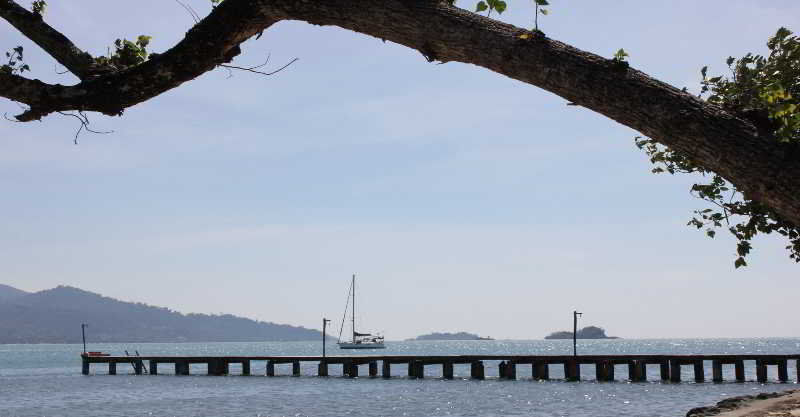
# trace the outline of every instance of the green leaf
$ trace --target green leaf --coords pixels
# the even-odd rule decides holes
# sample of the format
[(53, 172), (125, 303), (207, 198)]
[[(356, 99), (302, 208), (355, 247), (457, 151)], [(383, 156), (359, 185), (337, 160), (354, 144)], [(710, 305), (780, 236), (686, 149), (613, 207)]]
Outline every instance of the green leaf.
[(501, 14), (502, 13), (506, 10), (507, 6), (506, 2), (502, 0), (497, 0), (495, 3), (494, 7), (497, 12)]
[(488, 9), (488, 5), (483, 1), (479, 1), (476, 6), (476, 12), (480, 12), (484, 11)]
[(734, 264), (736, 269), (741, 268), (739, 267), (747, 266), (747, 264), (744, 258), (740, 257), (736, 259), (735, 264)]
[(546, 0), (534, 0), (536, 5), (541, 6), (548, 6), (549, 4), (550, 3)]
[(549, 13), (550, 12), (546, 9), (539, 9), (540, 13), (544, 15), (548, 15)]

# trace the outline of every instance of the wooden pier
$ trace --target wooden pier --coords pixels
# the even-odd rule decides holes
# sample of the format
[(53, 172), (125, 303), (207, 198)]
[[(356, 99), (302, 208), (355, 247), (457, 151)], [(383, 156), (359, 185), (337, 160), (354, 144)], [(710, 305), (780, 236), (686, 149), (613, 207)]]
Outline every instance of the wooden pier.
[(108, 374), (115, 375), (119, 364), (130, 366), (134, 374), (158, 375), (163, 366), (168, 364), (174, 366), (174, 375), (189, 375), (191, 364), (206, 364), (207, 375), (229, 375), (231, 364), (241, 364), (241, 375), (252, 375), (254, 362), (263, 362), (264, 376), (276, 376), (276, 365), (291, 364), (291, 376), (301, 376), (301, 363), (317, 363), (317, 376), (329, 376), (329, 365), (341, 366), (343, 376), (359, 377), (359, 366), (366, 365), (367, 377), (378, 377), (379, 369), (383, 378), (392, 378), (392, 365), (406, 365), (408, 378), (425, 378), (425, 366), (440, 366), (442, 379), (454, 379), (454, 365), (470, 365), (470, 378), (481, 380), (487, 377), (484, 363), (488, 361), (498, 362), (498, 378), (513, 380), (518, 378), (518, 365), (530, 365), (530, 378), (534, 380), (550, 380), (550, 366), (563, 367), (564, 377), (567, 381), (581, 381), (581, 365), (593, 365), (595, 370), (595, 381), (615, 381), (615, 369), (617, 365), (627, 366), (627, 380), (634, 382), (647, 382), (647, 365), (658, 366), (660, 381), (681, 382), (681, 366), (691, 367), (695, 382), (706, 382), (705, 363), (711, 362), (712, 382), (723, 382), (723, 365), (733, 365), (736, 382), (745, 382), (745, 366), (751, 364), (755, 366), (757, 382), (769, 381), (768, 368), (772, 366), (776, 367), (775, 381), (788, 382), (788, 362), (795, 361), (797, 380), (800, 384), (800, 355), (603, 355), (569, 356), (491, 355), (420, 356), (414, 355), (392, 356), (254, 356), (218, 356), (214, 357), (196, 356), (95, 356), (83, 354), (82, 359), (82, 374), (90, 375), (91, 364), (107, 364)]

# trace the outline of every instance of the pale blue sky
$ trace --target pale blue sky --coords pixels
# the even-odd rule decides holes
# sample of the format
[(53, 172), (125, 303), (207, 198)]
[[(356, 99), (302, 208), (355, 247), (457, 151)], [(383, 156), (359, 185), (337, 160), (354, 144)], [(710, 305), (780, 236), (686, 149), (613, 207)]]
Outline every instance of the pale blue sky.
[[(0, 123), (0, 282), (31, 291), (67, 284), (125, 300), (140, 301), (188, 312), (231, 313), (254, 318), (318, 328), (322, 316), (340, 320), (350, 274), (358, 273), (363, 330), (383, 330), (391, 340), (433, 331), (470, 331), (499, 338), (536, 338), (570, 326), (573, 308), (586, 312), (581, 324), (597, 324), (622, 337), (707, 337), (798, 336), (794, 312), (800, 287), (800, 266), (790, 260), (777, 236), (758, 240), (748, 269), (733, 270), (735, 244), (722, 233), (715, 242), (684, 225), (694, 209), (703, 206), (689, 195), (690, 178), (651, 175), (646, 157), (633, 145), (634, 131), (531, 86), (464, 64), (429, 65), (418, 52), (339, 29), (284, 21), (245, 45), (236, 65), (255, 65), (271, 53), (274, 68), (297, 56), (295, 65), (270, 78), (219, 69), (113, 118), (91, 115), (96, 130), (115, 130), (111, 135), (85, 135), (73, 146), (74, 120), (59, 116), (28, 124)], [(800, 4), (795, 1), (726, 1), (556, 1), (540, 24), (548, 36), (605, 56), (624, 46), (632, 65), (666, 82), (696, 90), (702, 65), (720, 74), (727, 56), (764, 51), (767, 38), (781, 25), (800, 31)], [(153, 36), (151, 51), (161, 52), (178, 41), (193, 22), (177, 2), (146, 0), (121, 13), (116, 2), (51, 2), (46, 19), (83, 48), (100, 55), (118, 37)], [(3, 21), (0, 28), (3, 49), (22, 44), (37, 79), (68, 84), (75, 78), (54, 73), (54, 61)], [(531, 2), (513, 1), (502, 20), (530, 27)], [(207, 0), (189, 0), (202, 15), (211, 10)], [(0, 98), (1, 111), (14, 113), (19, 107)]]

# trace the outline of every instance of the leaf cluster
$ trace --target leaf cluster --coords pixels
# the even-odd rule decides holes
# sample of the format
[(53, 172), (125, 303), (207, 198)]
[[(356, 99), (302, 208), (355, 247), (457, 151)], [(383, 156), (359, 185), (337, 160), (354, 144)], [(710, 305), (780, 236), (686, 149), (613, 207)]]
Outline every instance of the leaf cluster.
[(32, 9), (33, 13), (39, 16), (43, 16), (46, 8), (47, 4), (45, 0), (36, 0), (32, 2)]
[[(726, 62), (732, 73), (731, 77), (718, 76), (707, 78), (707, 67), (702, 67), (701, 96), (708, 94), (706, 100), (722, 107), (728, 111), (746, 118), (768, 131), (781, 146), (800, 147), (800, 40), (785, 28), (780, 28), (767, 44), (770, 52), (767, 57), (749, 54), (739, 59), (729, 57)], [(745, 259), (752, 249), (751, 240), (760, 233), (765, 234), (777, 233), (788, 240), (787, 250), (791, 259), (800, 262), (800, 227), (783, 220), (771, 209), (746, 197), (739, 189), (719, 175), (697, 164), (686, 155), (657, 143), (653, 139), (636, 137), (636, 145), (650, 157), (650, 162), (654, 164), (653, 173), (694, 173), (711, 180), (693, 184), (690, 191), (692, 195), (709, 203), (711, 207), (696, 211), (687, 225), (704, 230), (709, 237), (714, 238), (718, 228), (726, 228), (737, 240), (737, 256), (734, 263), (736, 268), (748, 265)]]
[(482, 0), (477, 3), (476, 7), (475, 12), (479, 13), (488, 10), (487, 17), (490, 16), (492, 11), (497, 11), (498, 14), (502, 14), (506, 10), (507, 6), (506, 2), (502, 0)]
[(135, 42), (125, 39), (117, 39), (114, 44), (115, 50), (113, 54), (110, 53), (109, 56), (102, 56), (95, 59), (98, 64), (105, 66), (110, 66), (120, 70), (140, 64), (146, 61), (149, 55), (146, 49), (151, 39), (151, 36), (139, 35)]
[(30, 71), (29, 65), (24, 63), (23, 58), (24, 58), (23, 53), (24, 50), (22, 46), (18, 46), (7, 52), (6, 51), (5, 55), (7, 59), (7, 63), (0, 66), (0, 72), (11, 74), (18, 74), (22, 73), (26, 71)]

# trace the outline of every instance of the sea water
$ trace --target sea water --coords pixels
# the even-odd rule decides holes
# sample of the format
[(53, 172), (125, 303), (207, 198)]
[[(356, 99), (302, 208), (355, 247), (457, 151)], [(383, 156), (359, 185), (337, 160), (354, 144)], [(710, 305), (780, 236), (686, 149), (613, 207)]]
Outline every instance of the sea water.
[[(407, 379), (405, 365), (393, 365), (391, 380), (365, 378), (366, 368), (360, 371), (362, 377), (353, 379), (342, 377), (341, 366), (330, 365), (330, 378), (316, 377), (316, 363), (302, 364), (302, 377), (291, 377), (291, 365), (276, 365), (276, 377), (265, 377), (265, 362), (252, 362), (252, 377), (239, 376), (240, 366), (232, 363), (229, 377), (206, 376), (206, 365), (192, 365), (192, 376), (174, 376), (171, 364), (160, 364), (159, 375), (134, 375), (130, 366), (119, 363), (116, 376), (107, 375), (107, 364), (93, 364), (90, 377), (81, 375), (80, 345), (0, 345), (0, 416), (424, 416), (682, 416), (693, 407), (713, 404), (726, 397), (794, 389), (797, 383), (778, 384), (773, 366), (769, 370), (770, 383), (756, 383), (753, 362), (746, 363), (746, 383), (735, 383), (732, 366), (724, 367), (725, 383), (695, 383), (692, 367), (683, 367), (682, 384), (661, 383), (658, 366), (648, 366), (648, 383), (627, 383), (627, 367), (619, 366), (616, 371), (617, 382), (595, 382), (593, 365), (581, 365), (582, 382), (564, 382), (562, 366), (551, 366), (551, 381), (532, 381), (530, 365), (517, 365), (518, 380), (497, 380), (497, 361), (486, 361), (486, 381), (469, 380), (469, 365), (455, 365), (455, 380), (441, 380), (441, 366), (425, 366), (425, 379)], [(580, 354), (800, 354), (800, 339), (720, 339), (584, 340), (577, 343)], [(346, 353), (385, 355), (515, 354), (534, 355), (563, 355), (572, 353), (572, 340), (548, 341), (450, 341), (386, 342), (386, 349), (373, 351), (340, 351), (335, 344), (328, 344), (329, 355)], [(320, 342), (303, 342), (141, 344), (90, 344), (87, 349), (120, 355), (126, 350), (146, 355), (320, 355)], [(790, 360), (790, 381), (797, 381), (795, 362)], [(711, 363), (706, 361), (706, 379), (711, 380)]]

